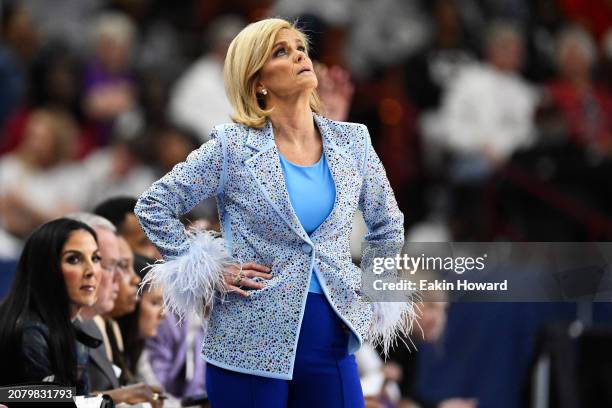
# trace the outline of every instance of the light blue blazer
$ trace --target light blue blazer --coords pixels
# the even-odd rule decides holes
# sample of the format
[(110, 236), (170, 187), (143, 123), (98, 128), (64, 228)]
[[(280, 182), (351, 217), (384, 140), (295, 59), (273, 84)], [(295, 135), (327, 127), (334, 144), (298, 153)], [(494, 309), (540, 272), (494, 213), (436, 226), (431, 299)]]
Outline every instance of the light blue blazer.
[[(215, 127), (209, 141), (190, 154), (188, 158), (155, 183), (139, 198), (135, 212), (145, 232), (166, 259), (188, 261), (197, 268), (210, 258), (185, 231), (178, 218), (202, 200), (212, 196), (216, 197), (226, 250), (239, 262), (256, 262), (270, 267), (272, 276), (264, 289), (251, 290), (248, 298), (230, 292), (223, 301), (215, 299), (202, 349), (204, 360), (230, 370), (281, 379), (291, 379), (299, 334), (313, 265), (317, 265), (317, 274), (325, 296), (342, 321), (350, 328), (349, 352), (355, 352), (366, 339), (388, 343), (403, 329), (399, 318), (412, 312), (412, 304), (384, 303), (369, 303), (360, 299), (361, 270), (352, 262), (349, 247), (352, 219), (357, 209), (361, 210), (369, 230), (365, 242), (391, 245), (401, 248), (404, 239), (403, 220), (382, 165), (372, 146), (365, 125), (333, 121), (314, 114), (315, 122), (322, 136), (324, 150), (336, 188), (335, 204), (329, 216), (310, 236), (305, 232), (290, 203), (270, 121), (261, 130), (238, 124), (226, 124)], [(193, 295), (193, 281), (177, 284), (181, 274), (167, 278), (165, 295), (179, 301)]]

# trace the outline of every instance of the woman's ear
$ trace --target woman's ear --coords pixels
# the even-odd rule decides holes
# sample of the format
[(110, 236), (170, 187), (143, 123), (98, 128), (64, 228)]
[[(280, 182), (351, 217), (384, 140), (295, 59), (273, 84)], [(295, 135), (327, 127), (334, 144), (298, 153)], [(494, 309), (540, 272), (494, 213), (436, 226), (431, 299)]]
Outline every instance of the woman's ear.
[(261, 109), (266, 109), (265, 96), (268, 92), (262, 83), (258, 81), (255, 88), (256, 90), (256, 97), (258, 105)]

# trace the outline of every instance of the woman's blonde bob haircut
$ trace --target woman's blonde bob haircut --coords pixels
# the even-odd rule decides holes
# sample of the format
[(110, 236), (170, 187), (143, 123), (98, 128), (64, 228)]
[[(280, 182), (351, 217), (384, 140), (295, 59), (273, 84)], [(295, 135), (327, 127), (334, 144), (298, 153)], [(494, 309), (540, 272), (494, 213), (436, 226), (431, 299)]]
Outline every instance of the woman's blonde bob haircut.
[[(262, 99), (258, 99), (256, 86), (259, 76), (259, 72), (269, 58), (271, 54), (275, 39), (279, 31), (283, 29), (290, 29), (297, 33), (302, 40), (308, 53), (308, 41), (306, 35), (299, 30), (295, 25), (283, 19), (275, 18), (269, 18), (250, 24), (241, 31), (233, 40), (230, 45), (226, 56), (224, 68), (224, 79), (226, 92), (229, 100), (235, 111), (231, 118), (236, 122), (251, 127), (262, 128), (273, 109), (266, 109)], [(321, 113), (321, 104), (317, 93), (314, 89), (310, 98), (310, 106), (313, 112)]]

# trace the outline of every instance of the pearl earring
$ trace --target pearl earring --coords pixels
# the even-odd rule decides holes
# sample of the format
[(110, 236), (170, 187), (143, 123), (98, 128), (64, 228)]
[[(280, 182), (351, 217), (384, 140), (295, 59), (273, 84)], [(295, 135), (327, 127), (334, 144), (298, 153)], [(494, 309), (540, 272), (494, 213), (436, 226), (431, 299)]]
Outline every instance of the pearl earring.
[(268, 93), (266, 89), (264, 89), (266, 88), (262, 89), (261, 94), (265, 96), (266, 94), (267, 96), (267, 92)]

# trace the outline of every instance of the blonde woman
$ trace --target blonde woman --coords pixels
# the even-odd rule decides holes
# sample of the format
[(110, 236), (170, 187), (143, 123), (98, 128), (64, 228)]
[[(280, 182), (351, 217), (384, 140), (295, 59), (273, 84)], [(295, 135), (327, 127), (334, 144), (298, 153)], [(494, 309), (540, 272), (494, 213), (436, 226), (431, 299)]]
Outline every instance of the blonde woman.
[[(372, 146), (364, 125), (332, 121), (322, 116), (316, 90), (318, 82), (308, 52), (307, 37), (292, 24), (281, 19), (267, 19), (249, 25), (238, 34), (229, 47), (224, 69), (225, 88), (235, 112), (232, 123), (215, 127), (209, 140), (141, 196), (135, 210), (144, 230), (164, 256), (166, 263), (156, 265), (147, 277), (163, 284), (166, 306), (181, 315), (191, 310), (211, 310), (202, 352), (207, 363), (206, 388), (213, 407), (358, 407), (364, 405), (354, 354), (365, 339), (388, 346), (405, 328), (413, 309), (411, 303), (366, 303), (360, 294), (361, 270), (350, 261), (349, 238), (353, 214), (360, 208), (369, 227), (366, 242), (396, 248), (403, 246), (403, 216), (399, 210), (382, 166)], [(178, 217), (209, 196), (216, 196), (224, 240), (204, 232), (185, 231)]]

